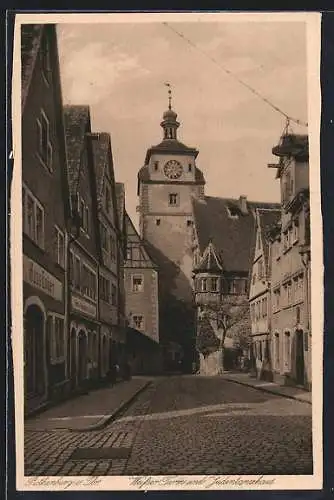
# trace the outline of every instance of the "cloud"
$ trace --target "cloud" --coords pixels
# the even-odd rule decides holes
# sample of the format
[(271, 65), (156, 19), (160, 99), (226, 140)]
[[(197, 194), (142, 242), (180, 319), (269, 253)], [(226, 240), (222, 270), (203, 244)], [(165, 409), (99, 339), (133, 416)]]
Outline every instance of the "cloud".
[[(95, 104), (105, 99), (110, 93), (111, 89), (115, 84), (119, 84), (123, 80), (134, 79), (148, 74), (148, 70), (141, 67), (135, 56), (118, 51), (117, 48), (112, 48), (107, 44), (99, 42), (94, 42), (83, 46), (79, 50), (67, 52), (63, 49), (61, 61), (62, 66), (61, 71), (64, 93), (64, 101), (72, 104), (83, 103)], [(66, 44), (62, 47), (65, 49)]]

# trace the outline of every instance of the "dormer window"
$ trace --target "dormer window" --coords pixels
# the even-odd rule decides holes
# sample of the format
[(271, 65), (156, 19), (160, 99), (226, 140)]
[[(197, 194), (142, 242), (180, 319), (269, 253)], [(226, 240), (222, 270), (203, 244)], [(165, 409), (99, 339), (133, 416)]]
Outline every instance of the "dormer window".
[(239, 217), (240, 212), (237, 206), (230, 205), (226, 207), (228, 214), (229, 217), (233, 219), (238, 219)]

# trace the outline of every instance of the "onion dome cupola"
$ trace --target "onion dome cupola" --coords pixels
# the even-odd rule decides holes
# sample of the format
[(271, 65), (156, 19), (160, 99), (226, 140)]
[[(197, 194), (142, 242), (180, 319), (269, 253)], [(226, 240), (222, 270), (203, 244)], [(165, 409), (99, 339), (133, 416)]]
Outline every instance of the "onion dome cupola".
[(168, 108), (163, 114), (163, 119), (160, 125), (163, 129), (164, 133), (163, 140), (177, 140), (177, 130), (181, 124), (177, 120), (177, 114), (172, 108), (172, 95), (171, 88), (170, 84), (166, 83), (166, 85), (168, 88), (168, 99), (169, 101)]

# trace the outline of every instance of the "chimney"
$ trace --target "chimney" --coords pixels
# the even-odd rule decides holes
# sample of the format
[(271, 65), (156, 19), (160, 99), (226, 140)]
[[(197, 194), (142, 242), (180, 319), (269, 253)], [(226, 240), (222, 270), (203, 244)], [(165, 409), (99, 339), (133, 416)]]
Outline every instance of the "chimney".
[(241, 197), (240, 195), (239, 202), (240, 210), (243, 215), (247, 215), (248, 214), (247, 203), (247, 197), (243, 195)]

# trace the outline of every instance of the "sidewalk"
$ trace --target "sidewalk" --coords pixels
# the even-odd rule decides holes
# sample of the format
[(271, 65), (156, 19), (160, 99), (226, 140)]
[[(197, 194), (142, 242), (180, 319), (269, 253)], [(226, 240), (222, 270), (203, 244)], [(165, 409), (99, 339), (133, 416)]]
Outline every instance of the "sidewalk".
[(227, 372), (223, 374), (224, 379), (233, 382), (243, 385), (249, 386), (259, 390), (292, 399), (298, 400), (305, 403), (312, 404), (312, 393), (297, 387), (283, 386), (277, 384), (273, 382), (267, 382), (250, 377), (248, 373), (229, 373)]
[(44, 431), (63, 430), (74, 431), (97, 430), (103, 428), (131, 403), (139, 393), (143, 391), (152, 381), (149, 377), (139, 377), (134, 377), (129, 381), (122, 381), (113, 386), (95, 390), (85, 395), (74, 398), (47, 410), (39, 415), (26, 420), (24, 426), (26, 431)]

